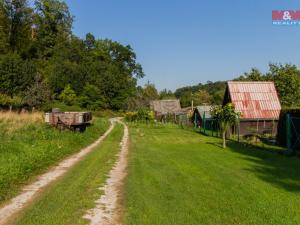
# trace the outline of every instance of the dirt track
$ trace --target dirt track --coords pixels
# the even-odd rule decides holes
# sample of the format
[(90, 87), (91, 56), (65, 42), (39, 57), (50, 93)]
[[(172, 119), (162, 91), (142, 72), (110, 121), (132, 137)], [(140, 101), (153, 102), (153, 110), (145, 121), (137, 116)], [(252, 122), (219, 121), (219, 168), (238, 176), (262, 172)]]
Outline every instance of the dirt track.
[(112, 170), (110, 171), (109, 176), (104, 187), (101, 187), (98, 189), (103, 190), (104, 194), (95, 202), (96, 204), (95, 208), (88, 210), (88, 211), (84, 218), (90, 220), (90, 225), (102, 225), (121, 224), (122, 207), (120, 204), (120, 191), (122, 187), (124, 179), (126, 175), (127, 159), (129, 139), (129, 135), (128, 128), (124, 123), (119, 120), (121, 119), (116, 119), (117, 122), (123, 124), (124, 128), (124, 134), (122, 140), (120, 144), (121, 145), (121, 149), (118, 160)]
[(118, 120), (114, 119), (111, 119), (111, 125), (109, 129), (97, 140), (94, 143), (83, 149), (78, 153), (73, 155), (62, 161), (59, 165), (37, 178), (37, 180), (33, 183), (24, 187), (22, 191), (19, 195), (12, 199), (6, 204), (0, 208), (0, 225), (6, 223), (9, 218), (21, 210), (31, 201), (36, 197), (37, 193), (61, 176), (65, 174), (68, 170), (78, 162), (86, 155), (89, 153), (106, 138), (113, 129), (115, 124)]

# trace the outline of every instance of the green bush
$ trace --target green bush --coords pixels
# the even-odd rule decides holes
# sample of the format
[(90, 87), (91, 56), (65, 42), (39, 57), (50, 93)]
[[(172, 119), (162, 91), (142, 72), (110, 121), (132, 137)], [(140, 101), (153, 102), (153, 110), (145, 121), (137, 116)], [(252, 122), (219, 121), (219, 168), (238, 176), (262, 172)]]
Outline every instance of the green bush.
[(4, 94), (1, 94), (0, 92), (0, 107), (6, 107), (10, 105), (11, 99), (10, 97)]
[(64, 88), (64, 89), (59, 96), (59, 99), (67, 105), (71, 106), (72, 105), (76, 104), (77, 98), (75, 91), (73, 90), (69, 84)]
[(81, 107), (86, 108), (90, 110), (98, 110), (106, 107), (105, 100), (98, 87), (94, 85), (87, 84), (84, 88), (83, 92), (81, 96), (79, 96), (78, 101)]
[(114, 111), (107, 109), (106, 110), (96, 111), (93, 112), (93, 116), (100, 117), (108, 118), (117, 117), (124, 117), (125, 115), (125, 113), (121, 111)]
[(76, 104), (74, 105), (68, 105), (62, 102), (58, 101), (54, 101), (44, 105), (42, 108), (42, 110), (46, 112), (50, 112), (52, 109), (53, 108), (58, 108), (63, 112), (78, 112), (85, 111), (87, 110), (80, 107), (80, 106)]
[(23, 103), (22, 98), (18, 96), (11, 97), (7, 95), (3, 94), (0, 93), (0, 108), (5, 108), (20, 109), (18, 108), (22, 107)]
[(153, 122), (155, 117), (154, 116), (154, 112), (144, 108), (140, 108), (138, 111), (134, 112), (127, 112), (125, 115), (125, 120), (129, 122), (141, 121), (142, 122)]
[(159, 119), (161, 122), (166, 123), (176, 123), (176, 115), (173, 113), (166, 113), (168, 114), (161, 115)]
[(132, 122), (137, 121), (137, 112), (127, 112), (125, 115), (125, 120), (128, 122)]

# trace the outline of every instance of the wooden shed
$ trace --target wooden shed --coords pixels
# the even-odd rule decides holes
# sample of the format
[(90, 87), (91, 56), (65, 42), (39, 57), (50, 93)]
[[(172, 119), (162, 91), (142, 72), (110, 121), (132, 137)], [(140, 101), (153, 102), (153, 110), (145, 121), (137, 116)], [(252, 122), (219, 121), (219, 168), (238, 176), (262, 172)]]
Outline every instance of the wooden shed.
[(196, 106), (193, 112), (192, 119), (194, 124), (199, 128), (204, 126), (204, 118), (206, 121), (206, 127), (209, 128), (210, 124), (210, 122), (212, 122), (211, 110), (213, 106), (209, 105), (203, 105), (201, 106)]
[(180, 101), (176, 99), (171, 99), (173, 100), (159, 100), (151, 101), (150, 104), (150, 108), (153, 112), (154, 111), (156, 119), (161, 121), (176, 122), (177, 122), (177, 117), (178, 117), (185, 114), (181, 108)]
[(159, 100), (151, 101), (150, 104), (150, 109), (154, 111), (157, 116), (165, 115), (168, 114), (172, 114), (181, 113), (182, 111), (180, 104), (180, 101), (176, 99), (171, 99), (173, 100)]
[(224, 105), (230, 102), (234, 104), (236, 112), (241, 113), (239, 126), (237, 127), (238, 131), (237, 132), (242, 135), (253, 134), (269, 134), (276, 137), (277, 131), (277, 126), (281, 109), (281, 106), (274, 83), (266, 81), (229, 81), (226, 89), (223, 104)]

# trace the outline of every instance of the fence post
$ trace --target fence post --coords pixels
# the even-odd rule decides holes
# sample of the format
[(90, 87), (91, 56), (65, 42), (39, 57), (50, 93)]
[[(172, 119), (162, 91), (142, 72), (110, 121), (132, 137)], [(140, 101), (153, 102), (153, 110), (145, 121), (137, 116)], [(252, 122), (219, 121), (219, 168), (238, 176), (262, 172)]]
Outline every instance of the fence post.
[(203, 121), (204, 123), (203, 124), (204, 134), (206, 134), (206, 116), (204, 111), (203, 117)]
[(240, 142), (240, 117), (238, 114), (237, 127), (237, 132), (238, 138), (238, 142)]
[(291, 145), (291, 123), (290, 125), (291, 121), (290, 115), (291, 114), (287, 113), (286, 118), (286, 130), (287, 146), (287, 152), (288, 154), (292, 154), (293, 151)]

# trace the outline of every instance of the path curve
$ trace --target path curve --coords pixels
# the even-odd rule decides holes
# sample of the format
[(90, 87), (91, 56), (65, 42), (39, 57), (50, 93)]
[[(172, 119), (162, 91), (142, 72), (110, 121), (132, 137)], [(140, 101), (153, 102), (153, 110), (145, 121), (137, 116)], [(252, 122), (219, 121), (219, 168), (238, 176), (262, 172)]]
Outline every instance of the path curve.
[(103, 190), (104, 194), (95, 202), (96, 204), (95, 208), (88, 210), (86, 214), (83, 218), (88, 219), (91, 225), (104, 225), (121, 224), (121, 216), (122, 208), (120, 204), (120, 191), (123, 185), (124, 178), (126, 177), (127, 160), (129, 140), (129, 133), (128, 128), (126, 124), (122, 122), (120, 118), (117, 118), (116, 121), (124, 126), (124, 132), (121, 143), (120, 142), (121, 149), (118, 155), (118, 159), (116, 163), (110, 172), (108, 178), (104, 187), (101, 187), (98, 189)]
[(83, 149), (79, 152), (69, 157), (61, 162), (55, 167), (44, 174), (38, 177), (37, 180), (33, 183), (24, 187), (19, 195), (10, 200), (9, 202), (0, 208), (0, 225), (1, 225), (7, 222), (9, 218), (24, 208), (36, 195), (40, 190), (44, 188), (51, 183), (64, 174), (73, 166), (89, 153), (105, 139), (113, 129), (115, 125), (116, 120), (110, 119), (111, 124), (108, 130), (98, 139), (95, 142)]

